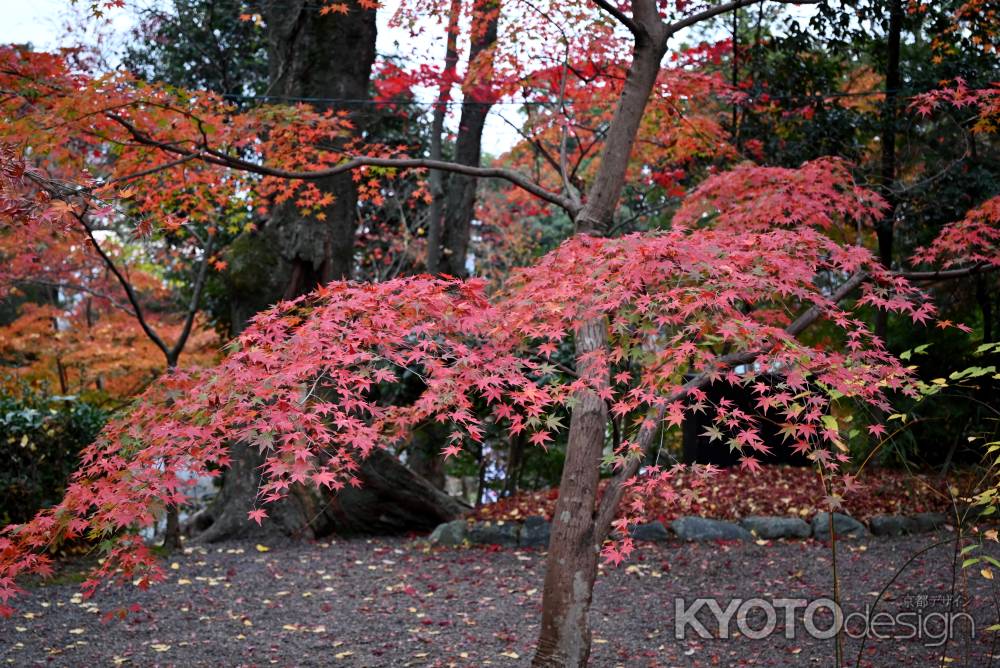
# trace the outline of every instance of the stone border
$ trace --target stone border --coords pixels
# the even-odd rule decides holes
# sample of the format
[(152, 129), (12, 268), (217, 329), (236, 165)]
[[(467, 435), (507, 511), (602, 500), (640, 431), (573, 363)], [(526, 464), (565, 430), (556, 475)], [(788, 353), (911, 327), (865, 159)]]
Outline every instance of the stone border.
[[(831, 517), (836, 538), (849, 538), (869, 536), (897, 536), (929, 532), (948, 525), (948, 517), (943, 513), (924, 512), (910, 516), (894, 515), (878, 515), (871, 518), (867, 526), (845, 514), (819, 512), (808, 522), (798, 517), (764, 516), (746, 517), (736, 522), (691, 516), (683, 516), (670, 523), (670, 529), (677, 538), (688, 541), (801, 539), (814, 538), (822, 541), (829, 540)], [(542, 548), (547, 547), (550, 534), (550, 523), (541, 516), (531, 516), (522, 522), (504, 521), (469, 522), (463, 519), (439, 525), (428, 538), (431, 545), (452, 546), (468, 544)], [(631, 532), (633, 540), (659, 542), (670, 539), (670, 532), (660, 521), (634, 526)]]

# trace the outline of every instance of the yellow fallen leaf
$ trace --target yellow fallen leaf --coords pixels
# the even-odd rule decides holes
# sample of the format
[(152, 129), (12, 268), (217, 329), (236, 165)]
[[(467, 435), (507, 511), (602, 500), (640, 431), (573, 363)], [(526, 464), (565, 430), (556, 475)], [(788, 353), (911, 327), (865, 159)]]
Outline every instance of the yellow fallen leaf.
[(282, 626), (282, 629), (288, 631), (296, 631), (298, 630), (298, 626), (293, 624), (286, 624)]
[(353, 655), (353, 651), (344, 651), (334, 655), (334, 659), (340, 660), (344, 659)]
[(514, 659), (519, 659), (520, 657), (516, 652), (510, 651), (508, 652), (503, 652), (499, 655), (506, 657)]
[(187, 585), (191, 584), (191, 580), (186, 578), (181, 578), (175, 582), (179, 585)]
[(990, 580), (994, 579), (992, 571), (990, 568), (986, 567), (980, 571), (982, 576), (986, 579)]
[(270, 551), (270, 548), (266, 546), (261, 544), (257, 544), (255, 547), (258, 552), (266, 552)]
[(79, 635), (84, 633), (86, 629), (80, 628), (69, 629), (69, 634)]
[(179, 563), (175, 562), (173, 562), (172, 564), (171, 562), (170, 568), (173, 570), (178, 570), (180, 567)]
[(167, 644), (157, 643), (159, 644), (154, 644), (150, 646), (154, 651), (159, 652), (165, 652), (169, 650), (171, 646)]

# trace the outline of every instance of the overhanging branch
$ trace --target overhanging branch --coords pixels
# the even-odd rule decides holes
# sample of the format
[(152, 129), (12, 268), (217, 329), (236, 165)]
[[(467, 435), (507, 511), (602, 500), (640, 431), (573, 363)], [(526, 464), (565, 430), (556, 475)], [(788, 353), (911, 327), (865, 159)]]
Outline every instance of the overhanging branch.
[(469, 166), (447, 161), (418, 158), (385, 158), (369, 156), (356, 156), (330, 168), (306, 171), (285, 170), (251, 162), (238, 157), (206, 147), (195, 150), (156, 140), (140, 130), (119, 115), (108, 115), (127, 130), (136, 142), (188, 159), (196, 159), (208, 163), (266, 176), (295, 180), (317, 180), (345, 173), (366, 166), (405, 169), (417, 168), (434, 169), (480, 178), (493, 178), (505, 180), (539, 198), (560, 207), (573, 217), (579, 212), (580, 206), (568, 198), (548, 190), (516, 171), (501, 168)]

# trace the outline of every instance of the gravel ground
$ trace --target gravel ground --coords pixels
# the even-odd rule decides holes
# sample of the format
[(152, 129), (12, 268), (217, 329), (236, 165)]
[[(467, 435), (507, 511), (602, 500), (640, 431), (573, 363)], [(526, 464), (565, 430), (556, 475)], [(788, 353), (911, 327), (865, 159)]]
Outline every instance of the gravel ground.
[[(529, 663), (539, 624), (544, 553), (529, 550), (429, 549), (421, 542), (400, 538), (266, 546), (240, 542), (191, 548), (169, 560), (169, 580), (145, 592), (132, 587), (108, 589), (90, 601), (82, 601), (74, 584), (50, 584), (34, 588), (19, 602), (16, 616), (0, 622), (0, 663), (22, 666), (521, 666)], [(676, 541), (644, 545), (622, 566), (603, 568), (595, 589), (592, 619), (594, 638), (591, 666), (834, 666), (834, 641), (813, 639), (804, 632), (803, 609), (796, 611), (795, 638), (784, 638), (784, 610), (778, 609), (777, 630), (763, 641), (742, 636), (734, 614), (729, 639), (701, 639), (689, 625), (685, 639), (675, 639), (675, 598), (682, 597), (688, 607), (698, 597), (715, 597), (724, 611), (733, 599), (819, 598), (831, 596), (831, 548), (815, 541), (756, 544), (687, 544)], [(994, 666), (994, 634), (985, 628), (999, 619), (995, 581), (982, 576), (979, 565), (962, 572), (953, 584), (954, 533), (944, 532), (901, 538), (873, 538), (841, 543), (837, 553), (845, 613), (862, 611), (913, 554), (942, 540), (948, 543), (914, 559), (883, 597), (878, 610), (924, 620), (924, 639), (870, 639), (861, 653), (861, 666)], [(946, 646), (928, 647), (939, 641), (949, 602), (973, 615), (976, 627), (973, 639), (966, 621), (960, 621)], [(124, 619), (101, 622), (105, 613), (137, 604), (143, 608)], [(855, 665), (861, 648), (858, 640), (845, 639), (845, 665)], [(915, 634), (900, 621), (898, 627), (879, 626), (882, 636)], [(759, 608), (748, 619), (751, 632), (767, 623)], [(699, 615), (708, 630), (719, 635), (705, 608)], [(815, 625), (827, 629), (831, 619), (816, 615)], [(989, 553), (1000, 556), (996, 542)]]

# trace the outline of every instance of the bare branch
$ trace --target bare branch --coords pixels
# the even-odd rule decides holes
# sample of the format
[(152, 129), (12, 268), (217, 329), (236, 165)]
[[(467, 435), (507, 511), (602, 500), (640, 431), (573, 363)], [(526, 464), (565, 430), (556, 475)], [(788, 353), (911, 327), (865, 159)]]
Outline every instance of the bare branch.
[(612, 4), (606, 0), (594, 0), (596, 5), (610, 15), (629, 30), (637, 39), (644, 31), (629, 17)]
[(184, 348), (192, 330), (194, 320), (199, 308), (201, 297), (206, 280), (208, 264), (214, 251), (215, 235), (209, 235), (207, 243), (203, 249), (203, 253), (196, 280), (181, 332), (170, 352), (168, 363), (175, 364)]
[[(759, 0), (734, 0), (727, 3), (713, 6), (669, 24), (666, 29), (666, 38), (668, 39), (678, 32), (691, 26), (719, 15), (754, 4)], [(817, 4), (819, 0), (774, 0), (783, 4), (793, 4), (797, 5), (808, 4)]]
[(187, 155), (177, 159), (137, 172), (113, 178), (105, 181), (103, 185), (108, 185), (119, 182), (132, 180), (153, 174), (173, 167), (195, 159), (196, 155)]
[(925, 282), (941, 280), (948, 280), (962, 278), (977, 274), (984, 273), (1000, 269), (1000, 267), (989, 265), (985, 263), (978, 263), (978, 264), (962, 268), (932, 271), (909, 271), (897, 272), (893, 275), (899, 276), (911, 281), (920, 282)]
[(197, 159), (210, 164), (228, 167), (251, 173), (293, 180), (316, 180), (348, 172), (361, 167), (370, 166), (405, 169), (410, 168), (435, 169), (480, 178), (494, 178), (505, 180), (542, 199), (562, 208), (575, 218), (581, 207), (570, 199), (549, 191), (518, 172), (501, 168), (491, 168), (476, 167), (445, 161), (420, 158), (383, 158), (368, 156), (357, 156), (330, 168), (311, 171), (294, 171), (275, 168), (255, 163), (205, 147), (200, 150), (191, 150), (153, 139), (123, 118), (115, 115), (109, 116), (124, 127), (137, 142), (177, 155)]
[(147, 337), (159, 348), (169, 362), (171, 353), (170, 349), (148, 323), (143, 312), (137, 296), (131, 284), (114, 262), (112, 258), (104, 251), (86, 220), (85, 213), (81, 214), (73, 211), (72, 214), (84, 229), (92, 245), (102, 259), (105, 264), (114, 275), (122, 287), (133, 309), (136, 318)]
[(133, 317), (135, 316), (134, 311), (127, 305), (120, 302), (110, 295), (86, 286), (73, 283), (69, 283), (36, 278), (23, 279), (18, 281), (20, 283), (71, 291), (78, 292), (90, 295), (94, 297), (108, 301), (111, 306)]

